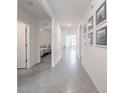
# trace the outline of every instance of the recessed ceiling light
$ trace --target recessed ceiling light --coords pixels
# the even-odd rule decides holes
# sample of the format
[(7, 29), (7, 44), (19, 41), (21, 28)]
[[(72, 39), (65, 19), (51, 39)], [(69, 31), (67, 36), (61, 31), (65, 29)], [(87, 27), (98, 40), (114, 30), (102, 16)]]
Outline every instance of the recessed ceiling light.
[(40, 27), (40, 31), (43, 31), (42, 27), (41, 29)]
[(72, 24), (68, 23), (67, 26), (72, 26)]

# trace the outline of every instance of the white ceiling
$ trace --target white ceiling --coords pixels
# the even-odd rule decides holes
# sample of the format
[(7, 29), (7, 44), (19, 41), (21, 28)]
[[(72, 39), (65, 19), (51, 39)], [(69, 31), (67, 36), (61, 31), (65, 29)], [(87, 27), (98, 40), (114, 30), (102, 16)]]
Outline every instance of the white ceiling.
[[(18, 0), (18, 6), (28, 11), (33, 15), (37, 17), (38, 19), (45, 20), (51, 20), (51, 19), (49, 15), (47, 14), (48, 12), (53, 15), (53, 16), (50, 16), (52, 17), (55, 16), (54, 17), (63, 28), (68, 26), (67, 25), (67, 24), (71, 24), (71, 27), (73, 27), (77, 26), (80, 22), (86, 9), (88, 6), (91, 0)], [(33, 5), (27, 4), (29, 3), (33, 3)], [(42, 5), (45, 5), (45, 8), (43, 8), (44, 6)], [(48, 10), (47, 12), (44, 10)]]
[(49, 7), (46, 8), (49, 8), (55, 17), (56, 19), (62, 27), (66, 27), (67, 25), (68, 24), (72, 24), (73, 27), (78, 25), (82, 18), (85, 11), (89, 4), (91, 0), (40, 0), (43, 2)]
[[(38, 19), (43, 20), (51, 20), (50, 16), (49, 16), (39, 2), (39, 0), (18, 0), (18, 7), (21, 8), (22, 8), (29, 12)], [(33, 2), (33, 6), (32, 4)]]

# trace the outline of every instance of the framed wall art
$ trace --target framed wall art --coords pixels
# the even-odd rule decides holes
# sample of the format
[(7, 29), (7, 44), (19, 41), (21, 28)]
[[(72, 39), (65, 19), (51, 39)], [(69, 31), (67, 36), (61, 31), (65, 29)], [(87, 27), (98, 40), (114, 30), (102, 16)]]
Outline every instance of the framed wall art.
[(100, 29), (96, 30), (96, 45), (102, 45), (106, 46), (107, 44), (107, 26), (104, 27)]
[(89, 33), (88, 34), (88, 44), (93, 44), (93, 32)]
[(89, 31), (92, 27), (93, 29), (93, 16), (91, 16), (88, 21), (88, 29)]
[(106, 2), (104, 2), (98, 9), (96, 12), (96, 25), (102, 22), (106, 19)]

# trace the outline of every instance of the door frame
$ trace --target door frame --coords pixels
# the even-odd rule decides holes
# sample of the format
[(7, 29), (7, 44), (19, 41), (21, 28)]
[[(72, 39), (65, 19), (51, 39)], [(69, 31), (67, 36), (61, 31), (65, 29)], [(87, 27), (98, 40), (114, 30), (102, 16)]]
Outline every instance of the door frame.
[(24, 21), (17, 20), (17, 24), (19, 22), (24, 24), (25, 26), (25, 61), (26, 67), (24, 68), (30, 68), (30, 25), (23, 22)]
[(29, 24), (25, 24), (25, 29), (26, 33), (25, 31), (26, 35), (25, 33), (26, 41), (26, 53), (25, 51), (26, 55), (26, 60), (27, 60), (26, 64), (26, 68), (30, 68), (30, 25)]
[(79, 50), (80, 48), (79, 53), (80, 59), (82, 59), (82, 25), (80, 25), (79, 32)]

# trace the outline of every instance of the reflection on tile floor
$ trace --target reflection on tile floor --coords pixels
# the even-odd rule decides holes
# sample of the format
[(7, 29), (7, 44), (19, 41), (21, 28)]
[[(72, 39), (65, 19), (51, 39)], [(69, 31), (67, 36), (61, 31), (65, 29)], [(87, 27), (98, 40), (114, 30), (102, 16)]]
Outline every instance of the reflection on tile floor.
[(50, 67), (50, 62), (44, 62), (29, 69), (24, 69), (18, 70), (18, 93), (98, 93), (97, 89), (96, 89), (88, 75), (78, 59), (76, 57), (75, 50), (73, 49), (66, 49), (64, 52), (63, 56), (59, 63), (54, 67)]

